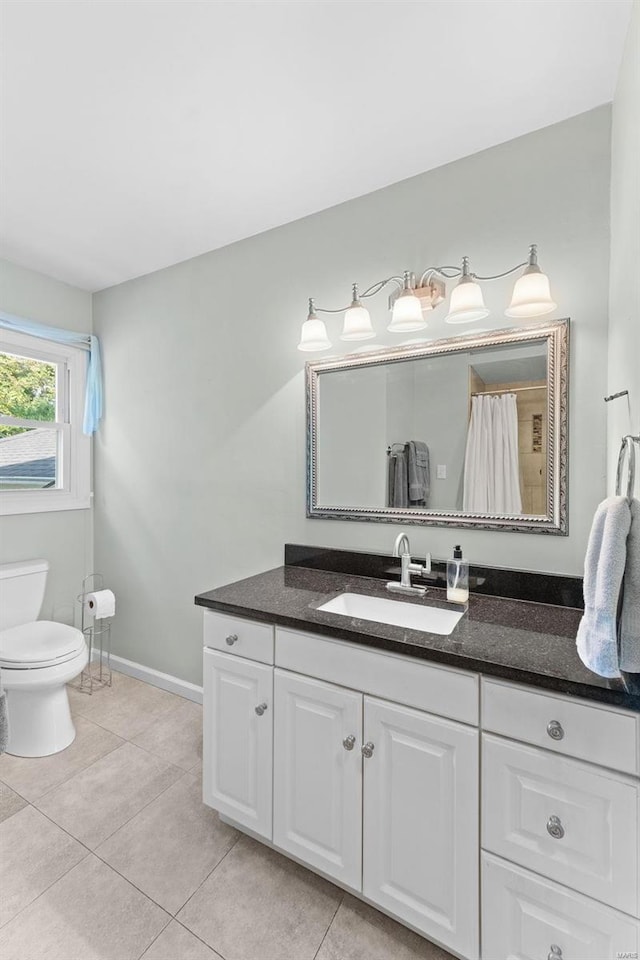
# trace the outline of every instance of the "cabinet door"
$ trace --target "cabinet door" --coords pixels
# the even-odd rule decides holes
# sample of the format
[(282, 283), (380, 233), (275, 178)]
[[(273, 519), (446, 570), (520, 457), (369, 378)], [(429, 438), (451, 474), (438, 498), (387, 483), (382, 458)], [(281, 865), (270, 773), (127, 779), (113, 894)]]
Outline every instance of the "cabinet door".
[(270, 840), (272, 836), (273, 684), (273, 667), (205, 649), (204, 656), (203, 800), (208, 805)]
[(334, 685), (275, 669), (274, 830), (273, 840), (276, 845), (301, 860), (357, 890), (361, 888), (362, 794), (362, 695)]
[(364, 763), (363, 895), (442, 944), (467, 957), (478, 957), (478, 869), (478, 731), (464, 725), (364, 696), (364, 739), (373, 751)]

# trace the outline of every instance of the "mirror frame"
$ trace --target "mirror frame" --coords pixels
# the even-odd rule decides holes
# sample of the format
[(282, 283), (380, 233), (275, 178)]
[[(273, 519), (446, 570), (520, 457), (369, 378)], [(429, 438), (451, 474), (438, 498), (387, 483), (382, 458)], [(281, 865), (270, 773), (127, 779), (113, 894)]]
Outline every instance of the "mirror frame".
[[(530, 325), (438, 340), (414, 347), (384, 347), (379, 350), (307, 362), (305, 366), (306, 382), (306, 402), (307, 518), (429, 525), (479, 529), (543, 533), (564, 536), (568, 534), (567, 506), (568, 498), (568, 438), (569, 318), (534, 323)], [(548, 353), (547, 376), (547, 514), (539, 516), (496, 515), (391, 507), (365, 509), (343, 506), (325, 506), (318, 503), (318, 448), (320, 381), (322, 375), (330, 372), (464, 352), (480, 347), (527, 343), (533, 340), (546, 340)]]

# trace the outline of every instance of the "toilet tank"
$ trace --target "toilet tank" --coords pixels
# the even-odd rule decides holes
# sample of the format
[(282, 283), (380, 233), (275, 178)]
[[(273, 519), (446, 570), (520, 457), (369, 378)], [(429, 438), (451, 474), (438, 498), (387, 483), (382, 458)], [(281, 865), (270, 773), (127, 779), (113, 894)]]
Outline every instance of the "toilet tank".
[(0, 631), (37, 620), (42, 606), (49, 564), (47, 560), (37, 559), (4, 564), (0, 564)]

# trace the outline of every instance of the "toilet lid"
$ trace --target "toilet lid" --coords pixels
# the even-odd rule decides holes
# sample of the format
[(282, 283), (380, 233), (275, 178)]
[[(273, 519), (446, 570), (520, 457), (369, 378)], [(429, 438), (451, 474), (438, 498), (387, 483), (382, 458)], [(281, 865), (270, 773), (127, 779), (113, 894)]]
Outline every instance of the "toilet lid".
[(0, 664), (17, 667), (21, 665), (28, 667), (46, 665), (70, 659), (82, 650), (85, 642), (81, 631), (66, 624), (48, 621), (37, 621), (30, 623), (16, 626), (0, 633)]

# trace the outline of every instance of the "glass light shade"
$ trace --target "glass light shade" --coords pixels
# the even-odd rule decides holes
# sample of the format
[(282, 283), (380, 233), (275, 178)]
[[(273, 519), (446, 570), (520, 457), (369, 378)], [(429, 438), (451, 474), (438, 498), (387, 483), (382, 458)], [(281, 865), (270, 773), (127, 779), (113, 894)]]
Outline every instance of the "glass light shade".
[(395, 300), (392, 311), (392, 318), (387, 328), (392, 333), (402, 333), (420, 330), (427, 327), (427, 323), (423, 317), (421, 301), (410, 289), (404, 289)]
[(369, 311), (358, 303), (354, 301), (355, 305), (353, 305), (345, 312), (343, 328), (340, 339), (346, 341), (366, 340), (374, 338), (376, 335), (372, 327)]
[(317, 352), (324, 351), (331, 348), (332, 344), (328, 338), (326, 328), (324, 322), (315, 316), (310, 316), (302, 325), (300, 341), (298, 345), (298, 350), (305, 352)]
[(554, 310), (557, 305), (551, 298), (549, 278), (537, 268), (526, 268), (524, 273), (515, 283), (511, 302), (505, 313), (506, 317), (517, 318), (526, 318), (544, 315)]
[(473, 280), (463, 277), (454, 288), (451, 294), (449, 312), (445, 318), (446, 323), (457, 324), (468, 323), (486, 318), (490, 314), (485, 305), (480, 284)]

